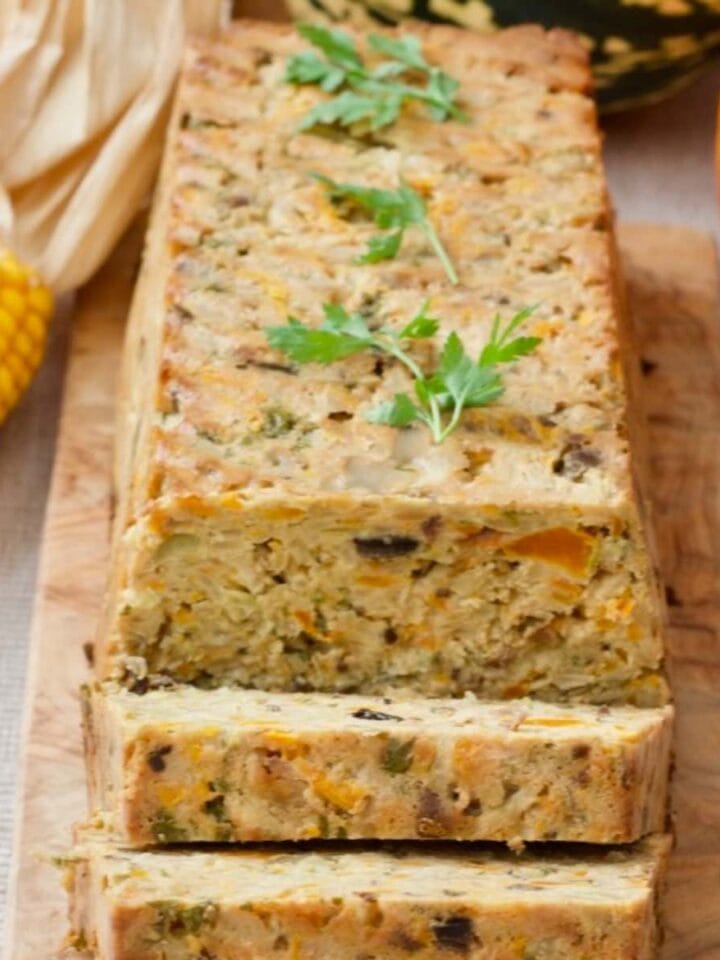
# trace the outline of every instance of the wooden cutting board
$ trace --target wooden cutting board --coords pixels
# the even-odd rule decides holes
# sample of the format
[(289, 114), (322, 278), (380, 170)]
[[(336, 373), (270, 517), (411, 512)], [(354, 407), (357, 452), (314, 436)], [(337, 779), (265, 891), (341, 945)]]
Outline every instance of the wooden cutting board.
[[(720, 960), (720, 317), (714, 245), (709, 237), (680, 227), (637, 225), (623, 227), (620, 237), (631, 308), (638, 329), (651, 454), (649, 468), (662, 571), (670, 606), (670, 661), (678, 712), (673, 802), (677, 839), (664, 906), (666, 934), (662, 960)], [(112, 260), (79, 298), (45, 530), (31, 643), (22, 774), (7, 941), (7, 960), (42, 960), (58, 955), (65, 930), (65, 897), (47, 855), (67, 848), (72, 824), (84, 817), (85, 801), (77, 690), (88, 670), (83, 648), (92, 640), (104, 579), (108, 544), (114, 388), (123, 326), (137, 265), (140, 238), (137, 232), (127, 237)]]

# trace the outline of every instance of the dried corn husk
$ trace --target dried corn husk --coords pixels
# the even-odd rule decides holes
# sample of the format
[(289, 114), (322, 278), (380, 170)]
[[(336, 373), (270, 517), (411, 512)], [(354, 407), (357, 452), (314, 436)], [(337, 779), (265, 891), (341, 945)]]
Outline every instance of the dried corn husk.
[(36, 267), (58, 293), (79, 286), (98, 268), (147, 196), (158, 164), (169, 103), (187, 32), (214, 32), (226, 18), (226, 0), (4, 0), (0, 9), (0, 241)]

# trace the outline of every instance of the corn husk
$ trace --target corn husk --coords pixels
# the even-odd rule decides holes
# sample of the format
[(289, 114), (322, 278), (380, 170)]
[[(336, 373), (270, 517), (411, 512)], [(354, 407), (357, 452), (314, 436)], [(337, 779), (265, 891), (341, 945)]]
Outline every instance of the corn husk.
[(213, 33), (228, 17), (224, 0), (6, 0), (0, 4), (0, 244), (6, 245), (35, 267), (57, 293), (79, 286), (99, 267), (140, 207), (146, 201), (157, 168), (172, 91), (188, 32)]

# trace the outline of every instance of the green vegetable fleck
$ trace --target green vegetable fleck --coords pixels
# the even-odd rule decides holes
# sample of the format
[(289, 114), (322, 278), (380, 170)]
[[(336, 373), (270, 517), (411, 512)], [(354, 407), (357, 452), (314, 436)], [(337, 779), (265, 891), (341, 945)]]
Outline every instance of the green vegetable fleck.
[(219, 822), (227, 821), (228, 817), (225, 805), (225, 797), (221, 793), (204, 802), (203, 807), (205, 812)]
[(541, 339), (513, 335), (535, 308), (518, 311), (504, 327), (498, 315), (494, 319), (489, 339), (476, 359), (469, 356), (458, 334), (453, 332), (446, 338), (436, 370), (426, 375), (410, 354), (404, 342), (432, 338), (439, 330), (439, 321), (429, 315), (427, 300), (415, 316), (400, 331), (384, 326), (372, 331), (361, 313), (350, 313), (338, 304), (323, 304), (324, 319), (319, 327), (308, 327), (291, 315), (286, 326), (267, 328), (265, 332), (270, 345), (299, 363), (314, 362), (328, 364), (367, 350), (374, 350), (391, 356), (406, 367), (413, 378), (414, 397), (402, 392), (369, 410), (365, 416), (370, 422), (401, 428), (416, 422), (422, 423), (430, 430), (434, 443), (442, 443), (458, 426), (463, 410), (487, 405), (498, 399), (505, 390), (498, 366), (511, 363), (534, 351)]
[(407, 741), (399, 741), (391, 737), (387, 743), (383, 753), (381, 762), (383, 769), (392, 775), (396, 775), (406, 773), (411, 767), (413, 761), (414, 739)]
[(207, 901), (188, 907), (181, 906), (177, 902), (169, 900), (152, 901), (150, 905), (156, 910), (158, 916), (154, 925), (157, 933), (164, 937), (171, 936), (183, 936), (189, 933), (197, 933), (204, 927), (213, 927), (217, 920), (218, 908), (214, 903)]
[(297, 423), (297, 418), (289, 411), (281, 407), (273, 406), (265, 409), (263, 413), (263, 422), (260, 431), (263, 436), (270, 438), (276, 438), (284, 435), (292, 431)]
[(177, 823), (176, 819), (167, 811), (161, 809), (152, 820), (150, 829), (155, 840), (161, 843), (175, 843), (187, 840), (187, 831)]
[[(425, 60), (420, 42), (413, 36), (389, 38), (371, 34), (367, 38), (369, 48), (386, 59), (370, 70), (364, 63), (352, 38), (342, 31), (311, 24), (300, 24), (297, 31), (321, 53), (306, 51), (291, 57), (287, 64), (285, 78), (288, 83), (299, 85), (316, 85), (328, 93), (337, 93), (334, 97), (317, 105), (301, 120), (300, 129), (305, 130), (319, 124), (349, 126), (360, 121), (368, 121), (374, 131), (394, 123), (406, 102), (417, 101), (425, 105), (432, 119), (441, 122), (451, 118), (464, 121), (468, 118), (456, 103), (459, 82), (444, 71), (431, 65)], [(420, 77), (425, 86), (407, 82), (407, 73), (412, 78)]]
[(424, 235), (442, 264), (447, 276), (453, 284), (458, 284), (458, 277), (453, 264), (434, 227), (428, 216), (425, 201), (412, 187), (403, 181), (397, 189), (386, 190), (349, 183), (341, 183), (319, 174), (312, 175), (325, 186), (332, 201), (347, 200), (370, 212), (377, 226), (389, 232), (371, 237), (367, 252), (357, 260), (361, 263), (375, 263), (395, 257), (399, 251), (406, 228), (416, 226)]

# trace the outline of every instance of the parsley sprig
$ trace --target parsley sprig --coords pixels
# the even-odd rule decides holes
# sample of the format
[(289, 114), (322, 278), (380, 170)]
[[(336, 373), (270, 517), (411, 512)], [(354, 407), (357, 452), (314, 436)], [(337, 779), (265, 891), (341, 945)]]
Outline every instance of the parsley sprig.
[(341, 183), (320, 174), (312, 175), (325, 186), (332, 200), (348, 200), (370, 212), (377, 226), (389, 232), (372, 236), (369, 241), (367, 252), (357, 259), (361, 263), (375, 263), (394, 258), (400, 249), (405, 231), (408, 227), (415, 226), (422, 232), (441, 262), (448, 277), (453, 285), (459, 282), (455, 268), (433, 225), (428, 216), (426, 205), (421, 195), (403, 180), (397, 189), (387, 190), (367, 187), (352, 183)]
[[(352, 38), (342, 31), (311, 24), (300, 24), (297, 31), (320, 52), (308, 51), (292, 56), (287, 63), (285, 78), (288, 83), (300, 85), (317, 85), (329, 93), (338, 93), (334, 97), (317, 105), (300, 122), (299, 129), (304, 130), (319, 124), (349, 126), (359, 121), (368, 121), (373, 131), (391, 125), (398, 117), (406, 101), (424, 102), (432, 119), (440, 122), (452, 118), (466, 120), (466, 115), (455, 102), (460, 83), (439, 68), (431, 65), (425, 60), (419, 39), (409, 35), (393, 38), (370, 34), (366, 40), (373, 51), (387, 58), (370, 70), (363, 61)], [(407, 73), (423, 78), (424, 86), (407, 83)]]
[(319, 327), (308, 327), (292, 315), (285, 326), (267, 328), (265, 332), (270, 345), (298, 363), (314, 362), (328, 364), (366, 350), (372, 350), (392, 356), (409, 371), (413, 378), (414, 398), (407, 393), (397, 393), (392, 400), (381, 403), (369, 410), (365, 417), (371, 422), (401, 428), (420, 421), (430, 430), (434, 442), (440, 444), (455, 431), (464, 409), (486, 406), (499, 398), (505, 390), (498, 366), (512, 363), (534, 351), (541, 338), (515, 335), (519, 327), (536, 308), (530, 307), (518, 312), (504, 326), (498, 315), (494, 319), (489, 339), (475, 360), (468, 354), (458, 334), (454, 332), (447, 337), (440, 353), (438, 367), (427, 376), (408, 351), (406, 343), (433, 337), (439, 329), (439, 321), (429, 315), (427, 300), (416, 315), (399, 331), (387, 326), (371, 331), (363, 314), (348, 311), (339, 304), (323, 304), (324, 319)]

